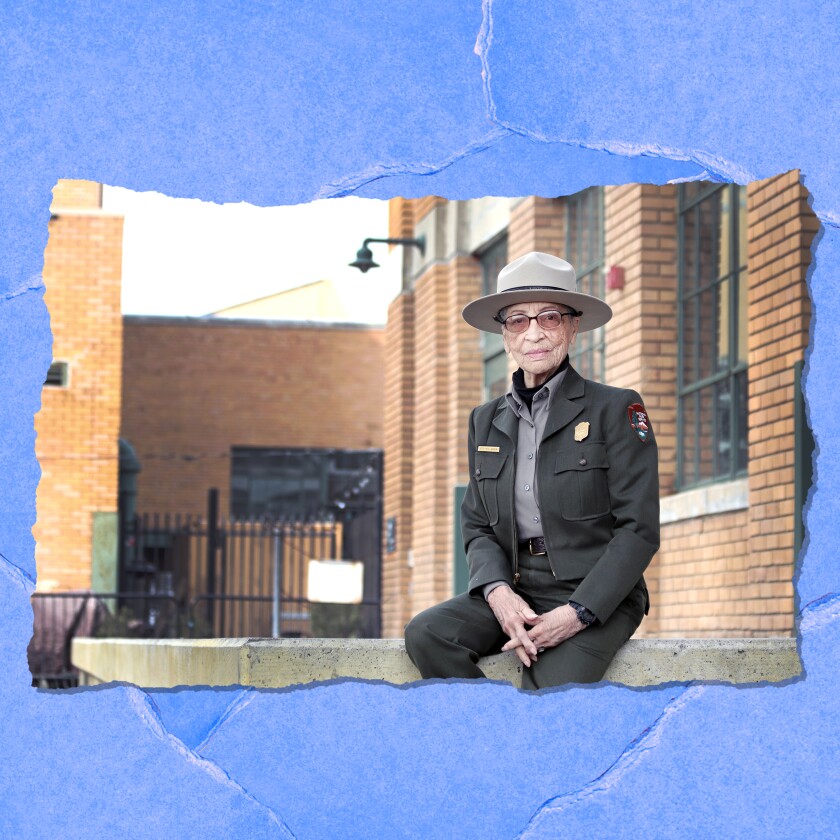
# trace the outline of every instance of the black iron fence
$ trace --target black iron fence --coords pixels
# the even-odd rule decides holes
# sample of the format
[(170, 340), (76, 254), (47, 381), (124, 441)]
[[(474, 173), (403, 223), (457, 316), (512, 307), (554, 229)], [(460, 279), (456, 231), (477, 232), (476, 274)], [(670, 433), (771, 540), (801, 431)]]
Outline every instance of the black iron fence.
[[(379, 531), (374, 522), (360, 529), (357, 518), (347, 522), (316, 515), (304, 521), (276, 520), (216, 520), (192, 517), (146, 515), (137, 517), (126, 532), (120, 591), (172, 596), (183, 609), (184, 634), (193, 637), (259, 637), (349, 635), (376, 637), (380, 634), (379, 604), (380, 556)], [(311, 562), (338, 561), (362, 563), (363, 592), (361, 604), (338, 604), (334, 610), (316, 601), (308, 588)], [(346, 628), (337, 617), (356, 614), (354, 626)]]
[[(381, 634), (380, 603), (381, 530), (378, 510), (354, 510), (338, 518), (319, 514), (303, 520), (218, 518), (216, 493), (210, 491), (208, 517), (142, 514), (123, 524), (120, 536), (118, 592), (34, 593), (35, 631), (29, 650), (29, 660), (34, 684), (61, 687), (75, 684), (76, 676), (69, 657), (74, 636), (158, 638), (291, 637), (377, 637)], [(313, 563), (323, 569), (346, 568), (352, 563), (361, 574), (361, 592), (336, 594), (333, 602), (312, 590)]]
[(28, 660), (34, 686), (52, 688), (66, 688), (78, 685), (78, 673), (71, 663), (71, 645), (74, 637), (100, 637), (175, 638), (181, 635), (182, 620), (179, 606), (173, 596), (144, 593), (97, 593), (83, 591), (79, 592), (34, 593), (31, 599), (34, 617), (34, 632), (28, 648)]

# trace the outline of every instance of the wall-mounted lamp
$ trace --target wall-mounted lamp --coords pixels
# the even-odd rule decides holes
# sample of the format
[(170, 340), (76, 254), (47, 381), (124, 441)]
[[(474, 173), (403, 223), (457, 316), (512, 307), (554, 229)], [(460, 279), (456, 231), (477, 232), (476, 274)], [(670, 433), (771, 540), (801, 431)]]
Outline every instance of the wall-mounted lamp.
[(415, 246), (419, 248), (421, 255), (425, 255), (425, 236), (421, 236), (415, 239), (395, 238), (387, 238), (383, 239), (375, 238), (366, 238), (363, 243), (362, 247), (357, 252), (357, 259), (348, 265), (357, 268), (363, 273), (365, 273), (372, 268), (379, 267), (379, 264), (375, 263), (372, 258), (372, 253), (368, 245), (373, 242), (378, 243), (394, 244)]
[(607, 290), (623, 290), (625, 283), (625, 273), (623, 268), (619, 266), (613, 266), (608, 269), (606, 280), (606, 286)]

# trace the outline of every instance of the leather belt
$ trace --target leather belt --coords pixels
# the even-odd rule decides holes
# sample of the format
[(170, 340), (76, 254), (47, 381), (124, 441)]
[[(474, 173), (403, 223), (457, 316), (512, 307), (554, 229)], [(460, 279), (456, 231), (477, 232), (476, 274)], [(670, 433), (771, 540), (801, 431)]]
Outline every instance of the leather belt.
[(519, 544), (520, 551), (526, 551), (533, 556), (542, 556), (547, 554), (547, 550), (544, 537), (534, 537)]

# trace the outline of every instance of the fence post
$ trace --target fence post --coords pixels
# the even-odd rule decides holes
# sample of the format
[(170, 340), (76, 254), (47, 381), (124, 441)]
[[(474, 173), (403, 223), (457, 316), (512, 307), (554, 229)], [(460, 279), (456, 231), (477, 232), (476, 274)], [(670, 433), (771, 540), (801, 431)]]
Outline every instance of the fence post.
[(216, 587), (215, 572), (218, 536), (217, 531), (218, 522), (219, 492), (217, 488), (210, 488), (208, 492), (207, 523), (207, 588), (209, 596), (207, 606), (207, 618), (211, 635), (214, 635), (214, 612), (215, 600), (212, 596), (216, 595)]
[(281, 595), (282, 573), (282, 540), (280, 527), (275, 525), (273, 532), (272, 561), (273, 570), (272, 571), (272, 638), (280, 638), (281, 622)]

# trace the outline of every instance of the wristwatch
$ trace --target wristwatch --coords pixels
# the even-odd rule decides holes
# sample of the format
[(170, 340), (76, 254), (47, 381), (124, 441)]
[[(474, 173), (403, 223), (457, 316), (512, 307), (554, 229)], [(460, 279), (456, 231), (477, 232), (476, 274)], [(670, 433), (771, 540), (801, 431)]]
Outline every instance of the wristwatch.
[(588, 609), (579, 603), (572, 601), (568, 601), (569, 605), (574, 609), (580, 622), (587, 626), (591, 625), (596, 620), (596, 616)]

